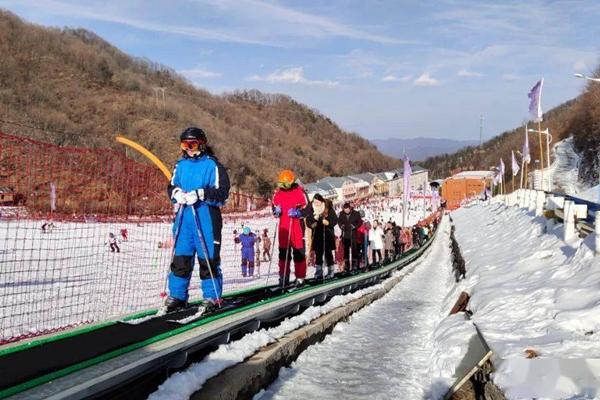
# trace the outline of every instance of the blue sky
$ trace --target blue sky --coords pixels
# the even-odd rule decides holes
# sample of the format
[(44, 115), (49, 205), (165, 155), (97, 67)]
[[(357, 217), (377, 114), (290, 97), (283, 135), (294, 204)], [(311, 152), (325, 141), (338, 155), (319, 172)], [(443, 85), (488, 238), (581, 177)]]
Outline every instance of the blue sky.
[(326, 1), (196, 0), (103, 0), (72, 1), (62, 0), (0, 0), (0, 7), (8, 9), (27, 20), (42, 25), (80, 27), (93, 31), (127, 53), (162, 63), (178, 71), (196, 85), (215, 93), (253, 87), (266, 92), (285, 93), (329, 116), (342, 127), (370, 138), (403, 137), (442, 137), (454, 139), (479, 139), (479, 114), (484, 114), (484, 139), (515, 127), (527, 118), (528, 91), (541, 76), (545, 78), (542, 104), (544, 111), (578, 95), (585, 83), (573, 77), (574, 72), (592, 73), (599, 61), (600, 3), (596, 1), (398, 1), (340, 0)]

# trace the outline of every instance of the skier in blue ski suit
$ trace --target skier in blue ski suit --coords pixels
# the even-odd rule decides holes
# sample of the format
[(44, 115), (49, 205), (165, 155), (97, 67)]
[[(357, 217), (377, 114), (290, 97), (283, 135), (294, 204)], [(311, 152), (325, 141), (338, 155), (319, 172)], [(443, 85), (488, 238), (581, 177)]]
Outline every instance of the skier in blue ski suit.
[[(180, 137), (183, 157), (176, 163), (168, 190), (169, 198), (180, 207), (173, 226), (175, 249), (168, 280), (169, 296), (166, 301), (167, 310), (171, 310), (185, 306), (188, 299), (188, 290), (194, 266), (194, 255), (198, 258), (202, 293), (206, 303), (213, 306), (221, 303), (223, 280), (220, 264), (220, 258), (222, 219), (220, 208), (229, 196), (230, 184), (226, 170), (217, 160), (207, 142), (206, 134), (200, 128), (190, 127), (183, 132)], [(194, 221), (194, 209), (198, 220)], [(202, 237), (198, 234), (200, 228)]]
[(255, 251), (256, 235), (252, 233), (250, 227), (244, 227), (242, 234), (237, 237), (242, 246), (241, 253), (241, 263), (242, 275), (243, 277), (250, 276), (254, 276), (255, 255)]

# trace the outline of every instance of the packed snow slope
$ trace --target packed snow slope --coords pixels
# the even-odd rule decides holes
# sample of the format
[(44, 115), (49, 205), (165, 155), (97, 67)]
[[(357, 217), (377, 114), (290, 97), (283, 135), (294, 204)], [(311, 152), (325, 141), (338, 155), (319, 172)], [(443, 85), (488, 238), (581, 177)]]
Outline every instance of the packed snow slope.
[(307, 349), (290, 367), (281, 369), (279, 379), (266, 390), (257, 395), (255, 399), (390, 399), (394, 398), (411, 399), (430, 398), (434, 380), (429, 370), (435, 346), (433, 333), (438, 323), (448, 312), (450, 306), (444, 299), (451, 281), (451, 262), (449, 246), (449, 226), (445, 218), (441, 225), (439, 234), (428, 253), (409, 270), (401, 273), (409, 272), (403, 280), (383, 298), (355, 314), (348, 323), (338, 324), (331, 335), (322, 342)]
[[(591, 245), (593, 238), (566, 243), (561, 239), (562, 225), (556, 225), (550, 232), (545, 233), (545, 220), (541, 217), (534, 217), (524, 209), (495, 204), (462, 208), (452, 213), (456, 228), (456, 236), (466, 263), (467, 279), (461, 282), (455, 292), (465, 290), (472, 296), (469, 305), (474, 320), (495, 354), (494, 364), (498, 369), (493, 379), (505, 392), (509, 398), (590, 398), (600, 395), (600, 362), (591, 359), (600, 357), (600, 257), (594, 257)], [(533, 349), (540, 357), (531, 360), (525, 359), (525, 349)]]

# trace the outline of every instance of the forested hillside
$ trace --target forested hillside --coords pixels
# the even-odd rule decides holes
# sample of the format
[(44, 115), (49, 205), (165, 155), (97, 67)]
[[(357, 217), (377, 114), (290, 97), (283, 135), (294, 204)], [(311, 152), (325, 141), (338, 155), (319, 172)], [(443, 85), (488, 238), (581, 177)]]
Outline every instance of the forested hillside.
[(179, 156), (177, 139), (180, 131), (190, 125), (197, 125), (206, 130), (220, 160), (229, 168), (233, 183), (240, 189), (265, 195), (270, 193), (277, 171), (282, 168), (293, 168), (303, 181), (312, 181), (324, 176), (383, 170), (399, 166), (399, 161), (380, 153), (375, 146), (359, 136), (342, 130), (328, 118), (287, 96), (264, 94), (257, 91), (245, 91), (219, 96), (195, 87), (168, 67), (128, 56), (93, 33), (79, 29), (52, 29), (26, 23), (9, 12), (0, 11), (0, 127), (6, 133), (26, 136), (60, 145), (123, 148), (114, 142), (114, 135), (122, 134), (145, 145), (168, 164), (172, 164)]
[[(590, 184), (597, 183), (600, 171), (600, 82), (589, 82), (580, 96), (557, 107), (544, 114), (542, 129), (549, 128), (555, 142), (570, 136), (574, 137), (573, 142), (576, 150), (582, 158), (579, 168), (579, 177), (581, 181)], [(449, 176), (453, 170), (460, 169), (464, 170), (485, 169), (498, 165), (501, 156), (507, 166), (506, 177), (509, 181), (511, 150), (519, 151), (523, 148), (525, 124), (515, 129), (501, 134), (484, 143), (482, 147), (472, 146), (453, 153), (428, 158), (422, 165), (431, 170), (433, 177), (439, 178)], [(539, 159), (539, 135), (530, 133), (530, 146), (531, 156), (533, 160)], [(530, 123), (529, 127), (537, 130), (537, 124)], [(600, 67), (596, 71), (596, 76), (600, 75)]]

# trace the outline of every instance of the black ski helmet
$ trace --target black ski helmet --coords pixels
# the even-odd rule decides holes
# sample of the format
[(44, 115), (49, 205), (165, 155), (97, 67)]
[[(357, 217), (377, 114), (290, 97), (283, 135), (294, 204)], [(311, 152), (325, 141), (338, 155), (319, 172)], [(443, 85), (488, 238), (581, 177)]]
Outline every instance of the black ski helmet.
[(189, 127), (182, 132), (180, 136), (180, 141), (187, 140), (198, 140), (206, 144), (207, 142), (207, 137), (205, 133), (201, 128), (195, 127)]

